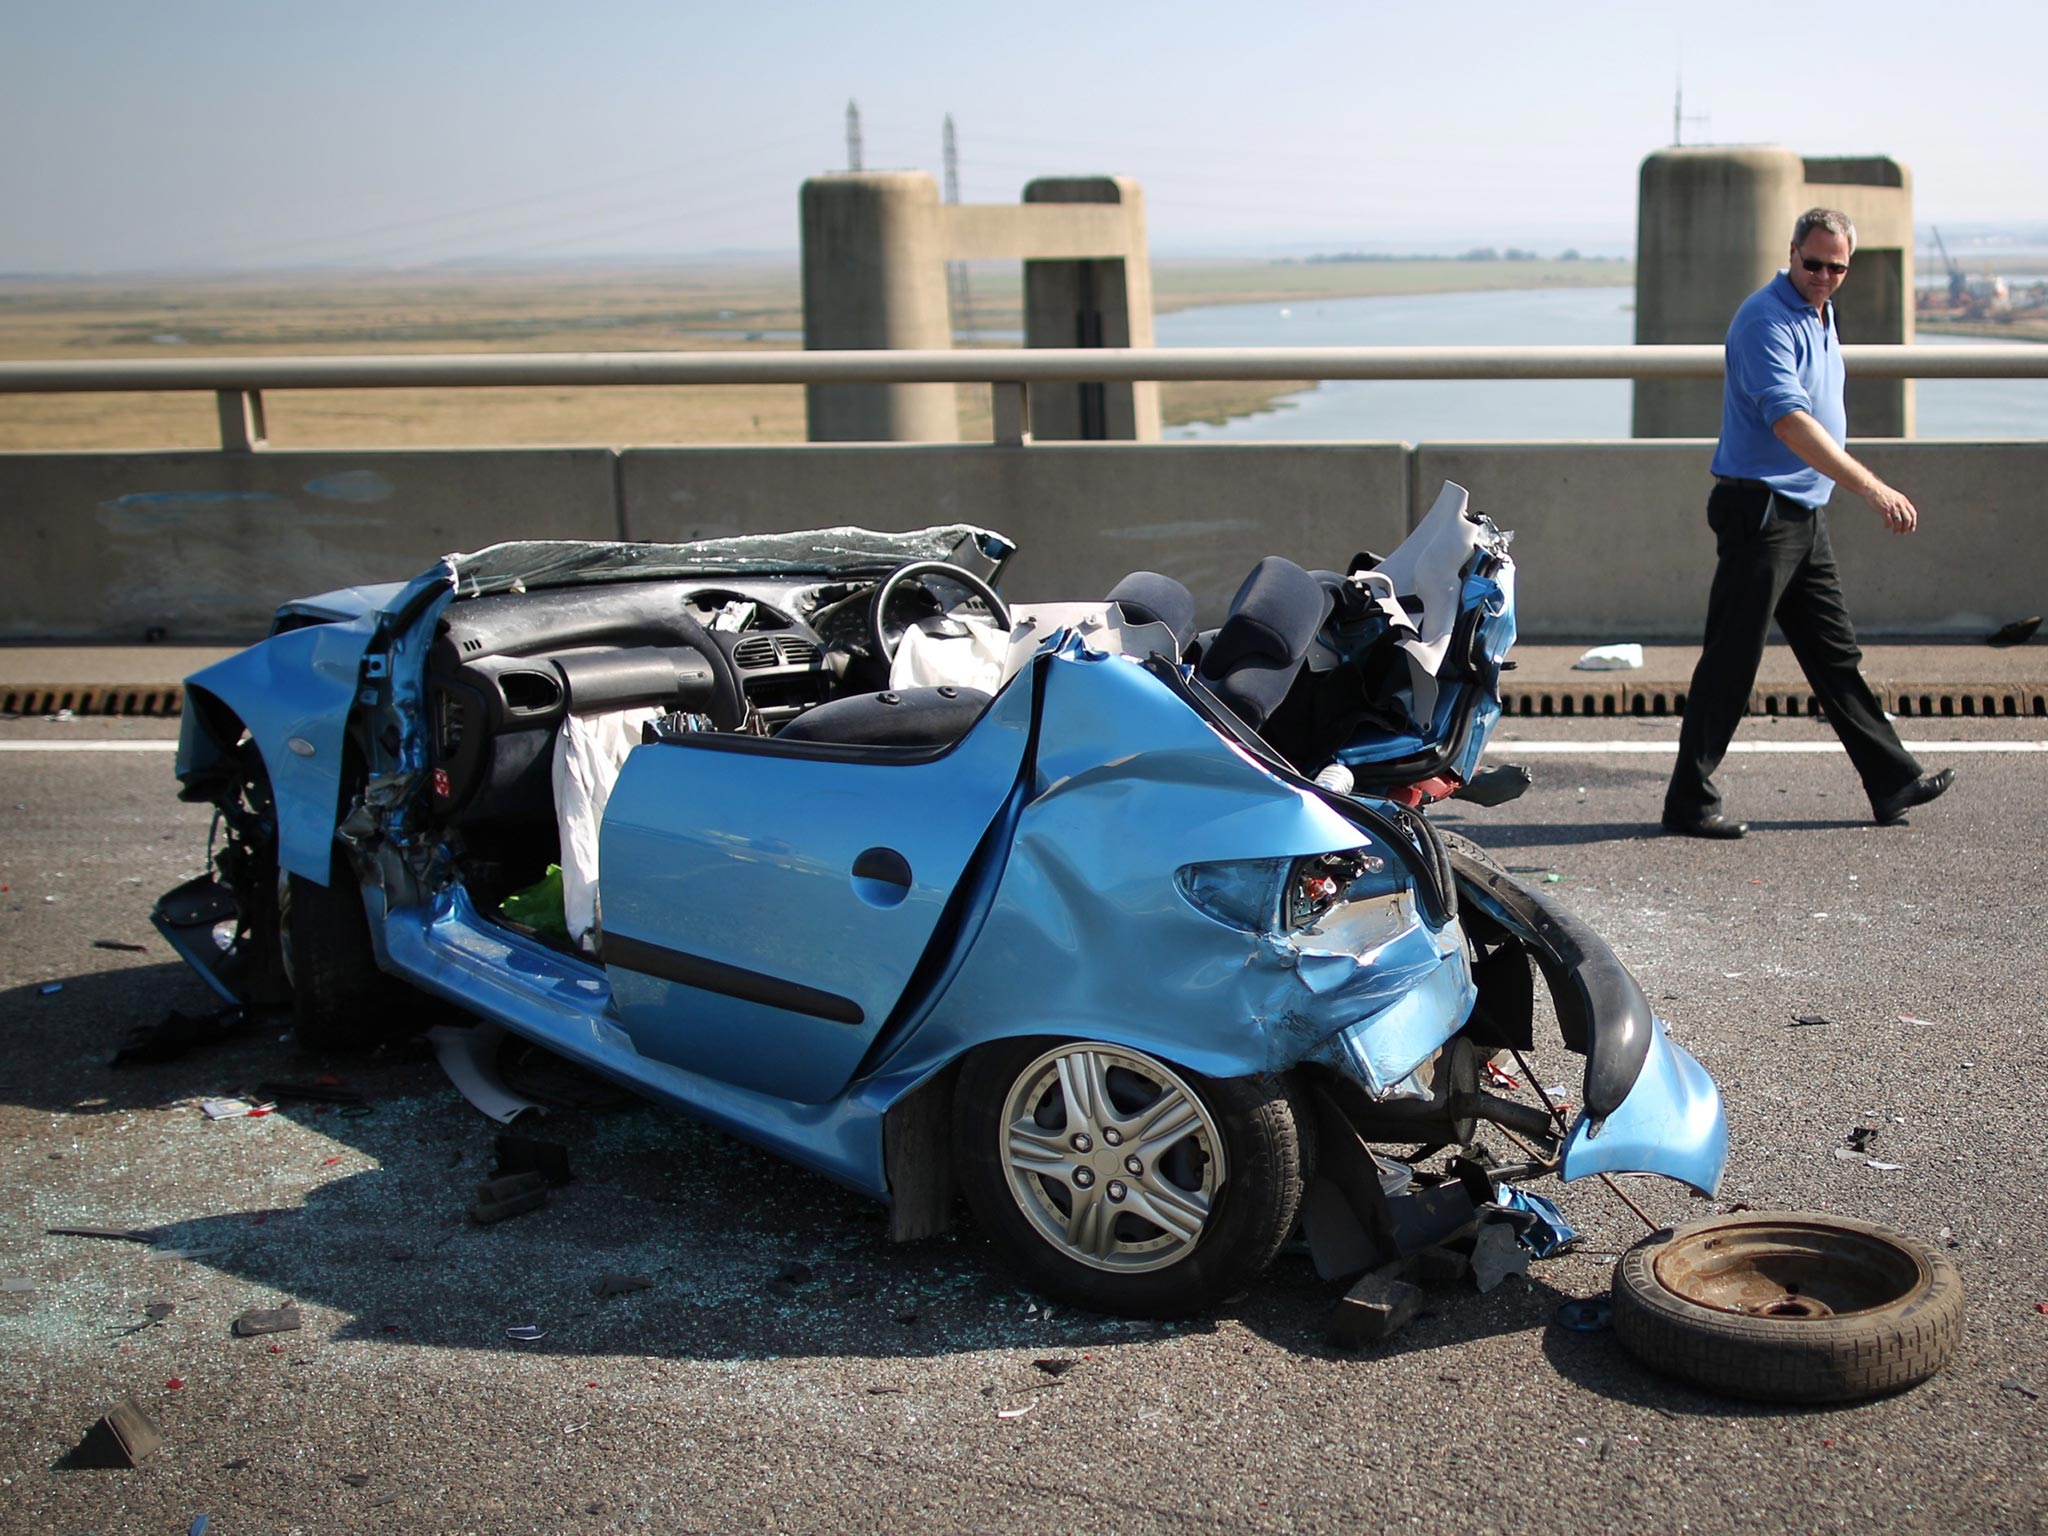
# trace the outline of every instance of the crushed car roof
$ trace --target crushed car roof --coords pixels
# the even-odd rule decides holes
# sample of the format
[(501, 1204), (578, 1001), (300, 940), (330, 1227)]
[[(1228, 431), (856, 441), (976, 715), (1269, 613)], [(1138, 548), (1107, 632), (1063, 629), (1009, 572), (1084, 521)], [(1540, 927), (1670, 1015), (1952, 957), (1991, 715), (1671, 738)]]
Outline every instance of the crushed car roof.
[(992, 576), (1016, 549), (1002, 534), (969, 525), (946, 525), (904, 532), (883, 532), (853, 527), (728, 537), (677, 543), (594, 541), (512, 541), (445, 558), (460, 597), (614, 580), (678, 577), (802, 574), (859, 576), (883, 574), (913, 560), (943, 560), (985, 577)]

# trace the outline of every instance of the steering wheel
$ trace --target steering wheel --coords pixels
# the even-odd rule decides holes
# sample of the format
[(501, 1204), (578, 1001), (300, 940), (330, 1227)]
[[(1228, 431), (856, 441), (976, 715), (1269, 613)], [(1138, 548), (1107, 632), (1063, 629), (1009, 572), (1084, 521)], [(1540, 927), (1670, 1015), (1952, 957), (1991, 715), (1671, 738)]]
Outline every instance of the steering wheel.
[[(875, 591), (869, 611), (869, 628), (876, 648), (883, 660), (892, 664), (900, 641), (902, 625), (892, 631), (888, 618), (890, 606), (905, 585), (914, 581), (929, 589), (928, 577), (958, 587), (984, 603), (998, 626), (1006, 632), (1011, 626), (1009, 610), (1000, 596), (985, 581), (959, 566), (943, 561), (918, 561), (906, 564), (893, 571)], [(949, 606), (941, 604), (941, 614), (949, 611)]]

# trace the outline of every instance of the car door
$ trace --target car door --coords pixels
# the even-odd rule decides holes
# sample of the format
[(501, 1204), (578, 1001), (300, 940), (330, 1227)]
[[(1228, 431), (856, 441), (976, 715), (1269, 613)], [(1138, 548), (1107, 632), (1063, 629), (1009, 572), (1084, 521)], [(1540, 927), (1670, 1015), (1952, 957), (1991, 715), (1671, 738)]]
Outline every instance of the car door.
[(823, 1102), (843, 1088), (899, 1001), (939, 925), (957, 883), (1015, 785), (1029, 735), (1031, 689), (1007, 689), (959, 743), (940, 753), (782, 745), (772, 740), (709, 733), (635, 748), (611, 793), (600, 836), (600, 895), (605, 961), (621, 1023), (643, 1056), (805, 1104)]

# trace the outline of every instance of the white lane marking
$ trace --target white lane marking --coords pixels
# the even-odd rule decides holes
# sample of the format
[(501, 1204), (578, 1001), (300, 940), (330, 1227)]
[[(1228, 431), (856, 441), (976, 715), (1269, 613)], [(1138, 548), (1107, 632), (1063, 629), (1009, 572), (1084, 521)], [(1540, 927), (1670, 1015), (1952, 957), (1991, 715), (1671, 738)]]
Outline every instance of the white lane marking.
[[(1489, 755), (1509, 756), (1538, 754), (1557, 755), (1674, 755), (1678, 745), (1675, 738), (1667, 741), (1635, 741), (1613, 740), (1580, 742), (1562, 741), (1491, 741), (1485, 750)], [(1997, 753), (2048, 753), (2048, 741), (1944, 741), (1908, 740), (1901, 744), (1914, 754)], [(1729, 754), (1835, 754), (1844, 751), (1839, 742), (1736, 742), (1729, 745)]]
[[(1676, 739), (1662, 741), (1597, 740), (1584, 742), (1562, 741), (1491, 741), (1485, 751), (1492, 755), (1671, 755), (1677, 751)], [(160, 739), (74, 742), (52, 741), (0, 741), (0, 752), (135, 752), (174, 751), (179, 744), (176, 739)], [(2048, 741), (1908, 740), (1901, 743), (1914, 754), (1999, 753), (2048, 753)], [(1832, 754), (1844, 751), (1839, 742), (1736, 742), (1727, 748), (1730, 754)]]
[(175, 750), (179, 744), (176, 738), (161, 739), (70, 742), (41, 740), (33, 741), (0, 741), (0, 752), (143, 752)]

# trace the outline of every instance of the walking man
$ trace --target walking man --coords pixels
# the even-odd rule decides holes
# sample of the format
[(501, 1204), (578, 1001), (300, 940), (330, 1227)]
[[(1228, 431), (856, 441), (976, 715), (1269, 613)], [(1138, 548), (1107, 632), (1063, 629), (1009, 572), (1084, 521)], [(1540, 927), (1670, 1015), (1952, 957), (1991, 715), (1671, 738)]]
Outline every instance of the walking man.
[(1831, 297), (1848, 275), (1856, 239), (1853, 223), (1840, 211), (1815, 207), (1795, 221), (1789, 268), (1743, 302), (1726, 333), (1723, 425), (1711, 467), (1716, 479), (1707, 507), (1719, 558), (1710, 593), (1703, 648), (1687, 698), (1676, 764), (1665, 798), (1661, 823), (1670, 833), (1714, 839), (1740, 838), (1748, 827), (1724, 813), (1712, 776), (1724, 758), (1753, 686), (1774, 616), (1864, 785), (1877, 824), (1889, 825), (1951, 786), (1952, 768), (1928, 775), (1904, 748), (1860, 672), (1861, 654), (1840, 588), (1823, 510), (1837, 482), (1859, 495), (1894, 534), (1911, 534), (1918, 523), (1914, 504), (1845, 452), (1844, 368)]

